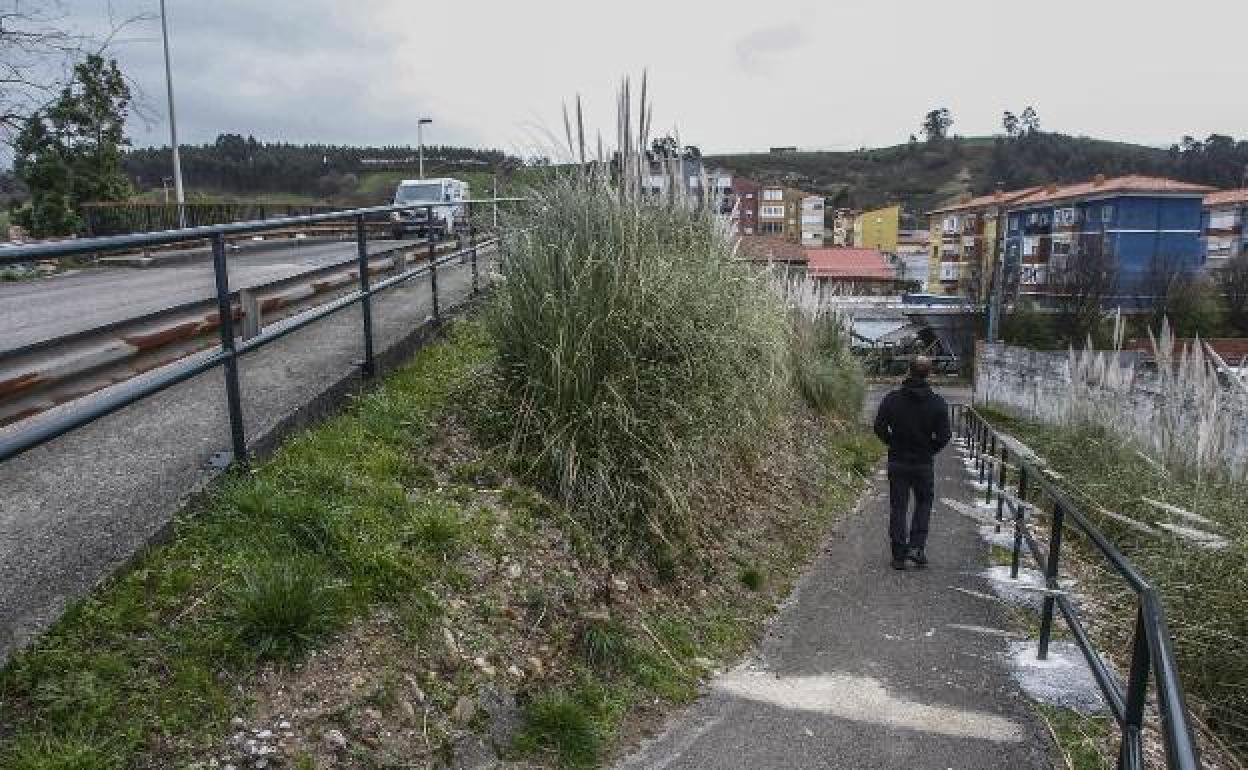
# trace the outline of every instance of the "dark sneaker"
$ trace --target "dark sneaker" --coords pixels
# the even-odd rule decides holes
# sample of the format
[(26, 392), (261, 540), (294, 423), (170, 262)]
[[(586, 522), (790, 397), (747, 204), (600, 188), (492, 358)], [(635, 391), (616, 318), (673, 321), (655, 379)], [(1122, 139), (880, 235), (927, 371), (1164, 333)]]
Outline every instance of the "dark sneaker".
[(928, 564), (928, 560), (923, 549), (911, 549), (906, 558), (920, 568), (925, 568)]
[(894, 558), (891, 562), (892, 568), (896, 570), (906, 570), (906, 560), (901, 558)]

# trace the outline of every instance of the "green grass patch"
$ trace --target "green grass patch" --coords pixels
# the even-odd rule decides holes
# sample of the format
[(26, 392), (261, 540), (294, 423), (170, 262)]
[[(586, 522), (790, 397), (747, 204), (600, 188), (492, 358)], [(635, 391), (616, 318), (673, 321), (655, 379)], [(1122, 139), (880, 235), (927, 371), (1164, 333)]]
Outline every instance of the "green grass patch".
[(492, 355), (480, 326), (462, 323), (453, 330), (451, 340), (424, 349), (376, 389), (360, 396), (345, 412), (287, 442), (271, 458), (226, 477), (176, 521), (174, 539), (143, 554), (133, 568), (69, 610), (46, 636), (15, 657), (0, 674), (0, 766), (25, 770), (89, 767), (95, 770), (134, 766), (140, 755), (160, 766), (176, 767), (183, 758), (173, 746), (193, 746), (220, 734), (231, 715), (245, 709), (240, 692), (262, 660), (293, 661), (378, 603), (399, 606), (399, 624), (414, 637), (425, 637), (441, 611), (422, 586), (454, 575), (454, 559), (478, 522), (438, 492), (411, 496), (424, 478), (409, 454), (432, 433), (431, 419), (442, 412), (459, 383)]
[(1052, 729), (1069, 770), (1109, 770), (1115, 765), (1105, 756), (1111, 747), (1111, 734), (1116, 728), (1109, 717), (1082, 715), (1074, 711), (1038, 704), (1037, 709)]

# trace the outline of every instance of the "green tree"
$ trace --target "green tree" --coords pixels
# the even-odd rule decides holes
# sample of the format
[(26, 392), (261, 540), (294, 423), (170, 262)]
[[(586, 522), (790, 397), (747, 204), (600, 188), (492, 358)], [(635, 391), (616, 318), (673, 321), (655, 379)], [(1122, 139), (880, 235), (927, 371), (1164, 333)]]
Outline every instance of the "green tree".
[(1199, 336), (1206, 338), (1219, 335), (1224, 321), (1223, 311), (1216, 288), (1204, 277), (1183, 276), (1173, 282), (1170, 287), (1166, 303), (1168, 316), (1172, 327), (1178, 336), (1184, 338)]
[(1213, 273), (1221, 292), (1226, 312), (1226, 321), (1240, 334), (1248, 337), (1248, 254), (1241, 254)]
[(952, 126), (954, 121), (950, 112), (947, 108), (938, 108), (930, 111), (926, 114), (921, 126), (922, 131), (929, 143), (935, 143), (947, 138), (949, 130)]
[(19, 221), (37, 237), (71, 234), (79, 228), (78, 208), (83, 202), (122, 200), (130, 193), (130, 185), (122, 169), (122, 149), (128, 142), (124, 135), (124, 126), (131, 99), (131, 92), (115, 60), (106, 60), (100, 55), (90, 55), (74, 67), (73, 77), (53, 103), (29, 116), (15, 144), (15, 170), (31, 192), (31, 204), (19, 213)]

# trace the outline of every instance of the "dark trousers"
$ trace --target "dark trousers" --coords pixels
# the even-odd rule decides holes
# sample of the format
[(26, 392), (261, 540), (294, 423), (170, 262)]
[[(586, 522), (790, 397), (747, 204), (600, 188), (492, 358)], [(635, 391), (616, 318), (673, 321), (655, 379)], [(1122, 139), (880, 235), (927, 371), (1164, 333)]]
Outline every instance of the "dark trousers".
[[(894, 558), (903, 558), (909, 548), (923, 549), (926, 544), (934, 495), (934, 469), (931, 463), (914, 464), (891, 462), (887, 465), (890, 496), (890, 539)], [(909, 514), (911, 494), (915, 500), (912, 518)]]

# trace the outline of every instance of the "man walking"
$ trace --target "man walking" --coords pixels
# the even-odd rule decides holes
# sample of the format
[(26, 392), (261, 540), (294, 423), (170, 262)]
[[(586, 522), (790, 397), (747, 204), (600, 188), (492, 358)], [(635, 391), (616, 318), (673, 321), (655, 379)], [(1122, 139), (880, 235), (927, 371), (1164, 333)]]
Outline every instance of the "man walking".
[[(950, 442), (951, 431), (947, 404), (941, 396), (933, 392), (927, 380), (932, 370), (931, 359), (918, 355), (911, 363), (908, 376), (899, 388), (887, 394), (880, 404), (874, 424), (874, 432), (888, 447), (887, 466), (890, 496), (890, 533), (893, 569), (904, 570), (908, 560), (921, 568), (927, 565), (925, 549), (934, 494), (934, 456)], [(907, 522), (911, 494), (915, 503), (912, 518)]]

